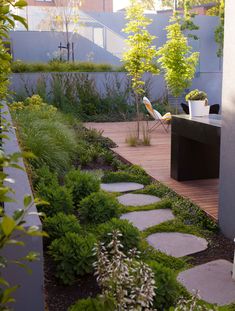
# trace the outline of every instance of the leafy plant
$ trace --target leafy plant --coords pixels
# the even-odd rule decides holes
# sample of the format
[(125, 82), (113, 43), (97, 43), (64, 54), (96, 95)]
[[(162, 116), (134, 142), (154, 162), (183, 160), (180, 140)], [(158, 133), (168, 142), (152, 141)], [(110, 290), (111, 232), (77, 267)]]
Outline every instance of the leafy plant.
[(65, 177), (65, 184), (67, 188), (71, 189), (72, 194), (73, 198), (73, 203), (74, 201), (75, 206), (79, 206), (80, 201), (84, 198), (91, 194), (93, 192), (97, 192), (100, 188), (100, 182), (98, 178), (92, 174), (87, 172), (83, 172), (79, 170), (71, 170)]
[(49, 247), (49, 252), (54, 261), (56, 265), (56, 275), (63, 284), (68, 285), (73, 284), (79, 276), (89, 273), (93, 271), (92, 265), (94, 261), (93, 249), (96, 240), (94, 236), (90, 234), (85, 237), (83, 237), (74, 232), (70, 232), (65, 234), (62, 238), (54, 240)]
[(121, 235), (119, 231), (114, 231), (112, 234), (112, 241), (106, 246), (103, 244), (99, 244), (95, 249), (97, 260), (94, 265), (98, 283), (101, 287), (103, 296), (114, 297), (117, 303), (119, 309), (128, 310), (140, 310), (146, 309), (151, 311), (154, 297), (155, 295), (155, 282), (153, 273), (149, 266), (137, 259), (137, 255), (135, 250), (131, 250), (129, 256), (126, 256), (122, 251), (122, 245), (119, 239)]
[(70, 232), (79, 233), (81, 232), (81, 227), (77, 219), (74, 215), (67, 215), (63, 213), (59, 213), (51, 217), (46, 218), (43, 223), (43, 226), (45, 230), (48, 234), (50, 239), (52, 240), (60, 238), (62, 238), (65, 234)]
[(80, 300), (68, 309), (68, 311), (115, 311), (116, 309), (116, 304), (113, 298), (99, 296), (96, 298), (92, 298), (82, 299)]
[(170, 269), (161, 264), (158, 263), (154, 261), (148, 263), (151, 268), (153, 271), (155, 276), (156, 292), (156, 296), (155, 296), (153, 305), (156, 309), (161, 310), (168, 310), (171, 306), (176, 305), (179, 299), (182, 295), (186, 293), (186, 291), (184, 292), (180, 285), (178, 283), (176, 279), (176, 273)]
[(151, 24), (151, 20), (144, 15), (145, 6), (137, 0), (131, 0), (130, 5), (126, 11), (126, 18), (128, 22), (125, 29), (123, 31), (128, 34), (128, 38), (126, 42), (129, 48), (124, 54), (123, 59), (124, 65), (132, 81), (132, 87), (135, 93), (135, 99), (137, 115), (137, 136), (139, 140), (140, 136), (140, 115), (139, 110), (140, 102), (140, 98), (144, 93), (144, 87), (143, 74), (146, 72), (150, 72), (154, 74), (160, 73), (158, 69), (154, 64), (154, 60), (156, 56), (156, 49), (153, 45), (154, 36), (151, 36), (147, 29), (147, 27)]
[(158, 61), (162, 68), (163, 69), (167, 86), (172, 95), (176, 97), (180, 95), (185, 89), (189, 87), (194, 76), (196, 71), (196, 67), (199, 57), (199, 53), (196, 52), (192, 53), (191, 48), (188, 44), (187, 39), (183, 34), (181, 28), (180, 22), (178, 18), (174, 17), (170, 20), (171, 24), (166, 27), (167, 33), (167, 42), (157, 51)]
[(114, 217), (116, 217), (119, 215), (118, 210), (119, 205), (118, 202), (115, 197), (108, 193), (100, 191), (101, 192), (95, 192), (91, 194), (80, 202), (80, 207), (79, 212), (82, 220), (87, 223), (95, 223), (93, 224), (103, 223), (109, 220)]
[(49, 204), (44, 205), (44, 204), (38, 207), (40, 211), (44, 213), (48, 216), (52, 216), (60, 212), (62, 212), (66, 214), (70, 214), (72, 213), (74, 209), (73, 204), (73, 200), (71, 190), (63, 186), (61, 186), (56, 182), (51, 183), (53, 184), (46, 184), (42, 181), (37, 184), (36, 188), (38, 196)]
[(196, 90), (193, 90), (187, 94), (185, 98), (187, 100), (185, 101), (194, 100), (206, 100), (207, 98), (207, 94), (205, 92), (201, 91), (198, 90), (198, 89), (194, 89)]
[(170, 308), (170, 311), (182, 311), (186, 310), (195, 311), (217, 311), (219, 310), (218, 307), (214, 306), (209, 307), (204, 303), (200, 301), (198, 295), (193, 295), (193, 297), (186, 299), (182, 298), (178, 301), (177, 306), (176, 308)]
[(224, 37), (224, 31), (225, 9), (225, 0), (221, 0), (219, 6), (219, 10), (220, 22), (218, 26), (216, 27), (215, 32), (215, 40), (218, 46), (217, 55), (218, 57), (222, 57), (223, 55)]
[(117, 219), (113, 218), (115, 219), (112, 219), (108, 222), (100, 225), (95, 229), (98, 236), (99, 240), (105, 243), (106, 245), (111, 242), (112, 236), (108, 233), (115, 231), (119, 231), (121, 234), (120, 238), (119, 236), (120, 241), (123, 246), (123, 252), (128, 255), (129, 250), (134, 248), (138, 249), (140, 245), (141, 238), (139, 230), (131, 224), (128, 220)]

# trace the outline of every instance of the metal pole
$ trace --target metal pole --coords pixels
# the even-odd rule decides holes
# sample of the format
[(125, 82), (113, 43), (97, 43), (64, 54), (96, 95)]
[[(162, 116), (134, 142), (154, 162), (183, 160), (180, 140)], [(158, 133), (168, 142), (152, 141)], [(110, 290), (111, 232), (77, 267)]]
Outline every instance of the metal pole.
[(72, 61), (74, 62), (75, 61), (74, 50), (74, 42), (72, 42)]
[[(235, 250), (234, 252), (234, 260), (233, 269), (232, 278), (235, 282)], [(234, 238), (234, 242), (235, 244), (235, 240)]]

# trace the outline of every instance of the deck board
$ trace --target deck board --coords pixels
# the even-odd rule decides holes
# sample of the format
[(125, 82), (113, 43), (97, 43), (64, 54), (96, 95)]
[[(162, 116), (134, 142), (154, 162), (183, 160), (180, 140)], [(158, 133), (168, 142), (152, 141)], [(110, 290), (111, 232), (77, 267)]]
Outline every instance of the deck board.
[(116, 122), (114, 123), (88, 123), (85, 125), (89, 128), (94, 128), (103, 131), (103, 136), (108, 137), (114, 141), (119, 147), (112, 149), (121, 157), (133, 164), (137, 164), (142, 166), (150, 176), (168, 186), (184, 197), (189, 199), (196, 204), (211, 217), (216, 220), (218, 219), (218, 190), (219, 180), (217, 179), (200, 180), (179, 182), (171, 178), (170, 177), (170, 147), (171, 149), (170, 133), (165, 133), (164, 129), (158, 128), (151, 133), (151, 146), (147, 146), (129, 147), (125, 141), (127, 136), (134, 130), (136, 123), (134, 122)]

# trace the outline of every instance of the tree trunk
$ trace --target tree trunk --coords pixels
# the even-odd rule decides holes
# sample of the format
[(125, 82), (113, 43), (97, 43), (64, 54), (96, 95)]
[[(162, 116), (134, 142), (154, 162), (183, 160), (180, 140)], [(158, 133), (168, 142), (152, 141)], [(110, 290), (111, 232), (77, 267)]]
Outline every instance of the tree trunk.
[(135, 92), (136, 107), (137, 115), (137, 138), (139, 141), (140, 137), (140, 115), (139, 108), (140, 98), (139, 94)]

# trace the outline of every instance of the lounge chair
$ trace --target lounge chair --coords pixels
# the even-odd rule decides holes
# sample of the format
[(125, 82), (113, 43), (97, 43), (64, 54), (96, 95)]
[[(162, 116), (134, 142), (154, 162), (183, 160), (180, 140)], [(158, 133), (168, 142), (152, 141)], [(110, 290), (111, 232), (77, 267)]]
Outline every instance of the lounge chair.
[(148, 98), (144, 96), (143, 101), (143, 102), (149, 114), (154, 118), (155, 122), (155, 123), (149, 130), (150, 133), (153, 129), (160, 127), (158, 126), (162, 126), (166, 132), (168, 132), (171, 119), (172, 119), (172, 116), (170, 112), (168, 112), (162, 116), (157, 110), (153, 109), (152, 105)]

